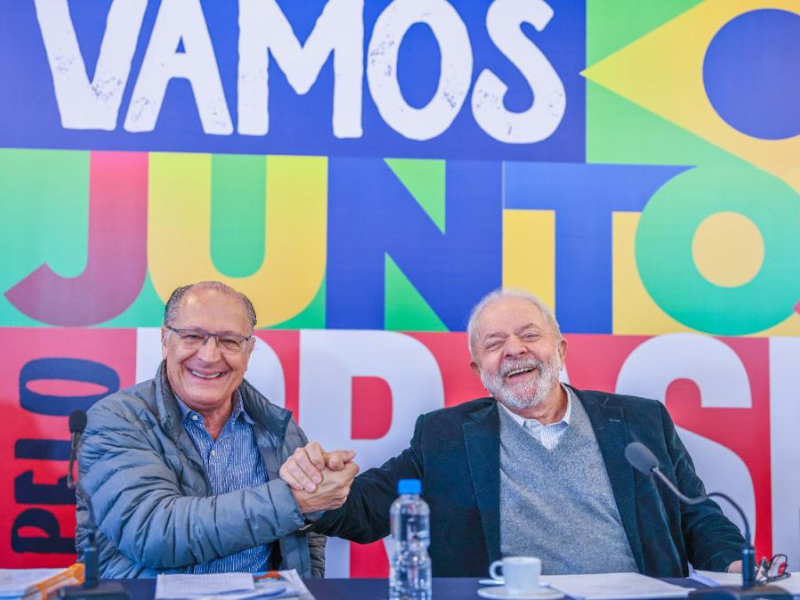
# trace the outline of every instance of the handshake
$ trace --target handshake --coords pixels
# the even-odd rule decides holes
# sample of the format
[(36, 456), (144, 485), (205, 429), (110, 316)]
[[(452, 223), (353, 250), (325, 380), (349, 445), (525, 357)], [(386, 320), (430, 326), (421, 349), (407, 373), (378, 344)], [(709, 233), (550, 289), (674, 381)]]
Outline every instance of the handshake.
[(339, 450), (326, 453), (318, 442), (312, 442), (304, 447), (298, 448), (281, 467), (279, 472), (281, 479), (288, 484), (302, 513), (307, 514), (341, 507), (347, 499), (353, 480), (359, 471), (359, 467), (353, 460), (356, 452), (349, 450)]

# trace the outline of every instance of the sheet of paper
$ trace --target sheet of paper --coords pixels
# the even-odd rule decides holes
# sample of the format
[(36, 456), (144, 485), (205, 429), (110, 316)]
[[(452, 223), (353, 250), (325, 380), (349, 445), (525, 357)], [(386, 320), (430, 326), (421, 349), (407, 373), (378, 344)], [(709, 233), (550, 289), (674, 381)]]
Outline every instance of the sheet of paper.
[(238, 594), (256, 591), (252, 573), (221, 573), (219, 574), (201, 574), (197, 575), (185, 574), (163, 574), (157, 576), (155, 599), (160, 600), (174, 600), (222, 595)]
[[(692, 573), (690, 577), (708, 585), (741, 586), (742, 580), (741, 574), (735, 573), (724, 573), (700, 570)], [(792, 572), (791, 577), (770, 583), (774, 585), (784, 589), (796, 597), (800, 597), (800, 572)]]
[(699, 570), (691, 570), (689, 578), (712, 587), (723, 585), (728, 586), (740, 586), (742, 582), (742, 574), (718, 572)]
[(267, 576), (261, 574), (255, 578), (249, 573), (234, 573), (207, 575), (159, 575), (156, 584), (156, 600), (280, 600), (294, 598), (301, 600), (315, 600), (313, 596), (295, 570), (277, 571), (280, 577)]
[(686, 598), (692, 589), (678, 586), (636, 573), (607, 573), (605, 574), (568, 575), (554, 575), (542, 576), (542, 581), (576, 599), (595, 600), (616, 600), (662, 598)]
[(65, 570), (62, 568), (35, 568), (33, 569), (0, 569), (0, 597), (13, 597), (23, 595), (30, 586), (54, 576)]
[(291, 592), (287, 590), (286, 596), (281, 595), (277, 598), (290, 597), (296, 597), (300, 600), (315, 600), (315, 598), (308, 589), (300, 577), (296, 570), (288, 570), (278, 571), (281, 575), (290, 585), (292, 589)]

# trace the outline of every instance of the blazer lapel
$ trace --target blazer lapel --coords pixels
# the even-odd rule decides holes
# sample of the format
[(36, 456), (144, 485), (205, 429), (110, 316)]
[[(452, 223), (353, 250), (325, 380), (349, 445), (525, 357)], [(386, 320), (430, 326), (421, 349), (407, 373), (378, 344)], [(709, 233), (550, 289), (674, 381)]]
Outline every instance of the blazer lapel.
[(499, 417), (497, 403), (493, 402), (489, 407), (483, 408), (471, 414), (469, 419), (462, 427), (468, 458), (470, 471), (488, 554), (490, 561), (498, 560), (500, 556), (500, 528), (499, 499), (500, 495), (499, 484), (500, 477), (499, 442)]
[(629, 441), (629, 436), (623, 409), (618, 406), (609, 405), (610, 397), (601, 393), (580, 391), (571, 388), (582, 403), (590, 419), (604, 461), (623, 526), (630, 544), (631, 550), (640, 572), (644, 572), (644, 555), (638, 525), (635, 488), (632, 468), (624, 457), (624, 451)]

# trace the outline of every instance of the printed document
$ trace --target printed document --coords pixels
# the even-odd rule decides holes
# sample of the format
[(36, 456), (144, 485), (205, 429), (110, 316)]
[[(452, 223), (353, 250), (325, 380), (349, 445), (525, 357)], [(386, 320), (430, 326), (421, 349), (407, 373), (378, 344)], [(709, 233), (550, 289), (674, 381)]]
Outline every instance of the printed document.
[(605, 573), (603, 574), (566, 575), (550, 575), (541, 577), (542, 581), (576, 599), (593, 600), (616, 600), (662, 598), (686, 598), (692, 589), (682, 587), (636, 573)]

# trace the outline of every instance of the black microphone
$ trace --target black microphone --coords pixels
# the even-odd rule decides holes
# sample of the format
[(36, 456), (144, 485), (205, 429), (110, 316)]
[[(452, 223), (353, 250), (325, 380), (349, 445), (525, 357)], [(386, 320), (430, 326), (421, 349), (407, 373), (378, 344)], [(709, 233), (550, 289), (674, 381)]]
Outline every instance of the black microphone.
[(130, 596), (121, 584), (114, 582), (99, 584), (98, 551), (96, 542), (97, 530), (97, 524), (90, 496), (80, 482), (75, 480), (73, 474), (74, 466), (81, 437), (87, 425), (87, 416), (85, 411), (79, 409), (72, 412), (69, 417), (69, 429), (71, 433), (70, 455), (67, 478), (68, 487), (76, 490), (76, 496), (81, 496), (85, 501), (89, 516), (87, 540), (83, 553), (84, 571), (84, 582), (82, 586), (67, 586), (58, 589), (58, 598), (65, 600), (130, 600)]
[(740, 506), (729, 496), (720, 492), (713, 492), (696, 497), (687, 497), (679, 489), (659, 468), (658, 460), (648, 447), (639, 442), (631, 442), (624, 450), (626, 460), (636, 469), (647, 476), (656, 475), (680, 501), (692, 505), (700, 504), (713, 497), (720, 497), (729, 502), (738, 513), (743, 521), (745, 542), (742, 551), (742, 588), (723, 586), (691, 592), (690, 597), (706, 600), (719, 600), (768, 598), (773, 600), (782, 599), (789, 600), (793, 596), (781, 588), (771, 585), (755, 585), (755, 550), (751, 542), (749, 522)]
[(87, 418), (85, 411), (78, 409), (72, 412), (69, 417), (69, 430), (71, 434), (71, 438), (69, 462), (67, 477), (67, 486), (71, 489), (75, 489), (75, 481), (73, 473), (74, 469), (74, 464), (76, 459), (78, 446), (81, 436), (86, 428)]

